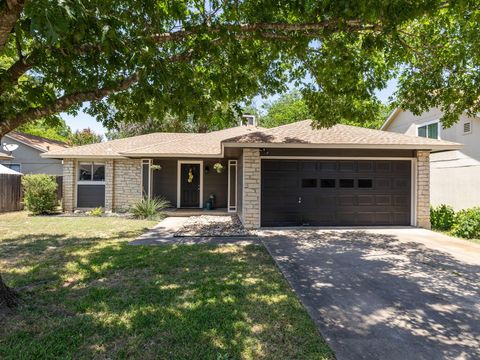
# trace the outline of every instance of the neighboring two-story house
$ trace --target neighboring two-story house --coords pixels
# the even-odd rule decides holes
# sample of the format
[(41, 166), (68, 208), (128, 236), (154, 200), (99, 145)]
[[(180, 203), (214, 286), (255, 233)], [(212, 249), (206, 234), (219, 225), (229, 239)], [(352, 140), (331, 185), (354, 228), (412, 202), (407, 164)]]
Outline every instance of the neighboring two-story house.
[(0, 158), (0, 164), (18, 172), (25, 174), (45, 174), (59, 176), (63, 176), (63, 170), (62, 161), (57, 159), (42, 158), (40, 155), (46, 152), (64, 150), (70, 146), (62, 142), (48, 139), (32, 135), (14, 131), (4, 136), (1, 141), (0, 151), (3, 151), (8, 157), (4, 159)]
[(438, 109), (434, 109), (417, 116), (408, 111), (397, 108), (386, 120), (381, 129), (386, 131), (450, 141), (464, 144), (463, 148), (459, 150), (432, 153), (430, 159), (431, 181), (430, 196), (432, 205), (449, 204), (457, 210), (476, 206), (480, 206), (480, 118), (462, 115), (457, 123), (446, 130), (439, 121), (443, 113)]

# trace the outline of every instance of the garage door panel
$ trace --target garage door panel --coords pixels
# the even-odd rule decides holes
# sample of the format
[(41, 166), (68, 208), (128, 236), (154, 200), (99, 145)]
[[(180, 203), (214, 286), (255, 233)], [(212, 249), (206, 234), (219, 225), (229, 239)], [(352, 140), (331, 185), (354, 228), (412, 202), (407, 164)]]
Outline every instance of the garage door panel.
[(337, 220), (335, 224), (333, 225), (357, 225), (357, 214), (354, 212), (346, 212), (338, 211), (336, 216)]
[(373, 195), (359, 195), (357, 196), (358, 204), (359, 206), (363, 206), (374, 205), (375, 203), (375, 196)]
[(390, 190), (392, 187), (392, 179), (390, 178), (375, 178), (374, 181), (374, 186), (375, 190)]
[[(369, 160), (262, 160), (262, 226), (324, 225), (410, 225), (411, 188), (411, 161)], [(285, 169), (297, 169), (296, 171)]]
[(319, 164), (318, 169), (323, 173), (336, 172), (337, 170), (337, 168), (338, 162), (334, 161), (320, 161)]
[(337, 197), (337, 204), (340, 206), (352, 206), (356, 205), (356, 195), (340, 195), (338, 196)]
[(374, 162), (372, 161), (358, 161), (358, 172), (361, 173), (370, 173), (374, 172)]
[(375, 198), (375, 205), (382, 206), (388, 206), (392, 205), (392, 196), (390, 195), (376, 195)]

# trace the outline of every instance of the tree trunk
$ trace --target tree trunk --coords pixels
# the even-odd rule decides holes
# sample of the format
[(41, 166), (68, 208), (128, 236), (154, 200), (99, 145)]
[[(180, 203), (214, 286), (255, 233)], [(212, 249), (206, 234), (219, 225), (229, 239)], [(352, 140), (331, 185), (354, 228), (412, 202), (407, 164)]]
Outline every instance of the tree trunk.
[(9, 288), (3, 281), (1, 274), (0, 275), (0, 311), (10, 308), (10, 309), (14, 307), (18, 304), (18, 299), (19, 301), (18, 295), (15, 291)]

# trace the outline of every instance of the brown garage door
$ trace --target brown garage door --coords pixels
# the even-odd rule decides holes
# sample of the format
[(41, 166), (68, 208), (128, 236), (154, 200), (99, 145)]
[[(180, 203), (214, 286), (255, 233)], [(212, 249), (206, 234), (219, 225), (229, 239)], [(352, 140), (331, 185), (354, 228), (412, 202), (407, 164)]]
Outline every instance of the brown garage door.
[(308, 225), (315, 226), (332, 225), (336, 226), (349, 225), (409, 225), (411, 206), (411, 161), (355, 160), (262, 160), (262, 205), (261, 217), (262, 226), (291, 226)]

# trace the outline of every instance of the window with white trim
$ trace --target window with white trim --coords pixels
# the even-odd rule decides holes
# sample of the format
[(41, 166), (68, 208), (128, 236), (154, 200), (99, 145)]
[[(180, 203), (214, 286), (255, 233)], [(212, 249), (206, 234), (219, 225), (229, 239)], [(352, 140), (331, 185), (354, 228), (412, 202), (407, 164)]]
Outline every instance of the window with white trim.
[(428, 124), (421, 126), (420, 125), (417, 129), (417, 135), (421, 137), (429, 138), (434, 139), (438, 139), (439, 137), (439, 122), (436, 122)]
[(105, 182), (105, 163), (89, 162), (79, 162), (79, 176), (78, 178), (79, 182)]

